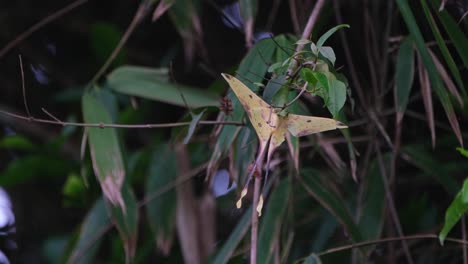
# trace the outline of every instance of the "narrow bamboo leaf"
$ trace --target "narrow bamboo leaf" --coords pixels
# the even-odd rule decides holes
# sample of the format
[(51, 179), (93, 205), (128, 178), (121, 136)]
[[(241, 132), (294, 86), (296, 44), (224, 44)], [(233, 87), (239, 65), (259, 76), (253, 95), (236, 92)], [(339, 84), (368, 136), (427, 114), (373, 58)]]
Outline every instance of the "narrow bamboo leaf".
[(189, 127), (188, 132), (183, 142), (184, 144), (188, 144), (195, 131), (196, 127), (197, 126), (205, 111), (205, 109), (198, 114), (190, 113), (192, 118), (192, 120)]
[(185, 98), (189, 107), (194, 108), (209, 106), (218, 106), (218, 95), (205, 90), (199, 89), (172, 83), (168, 81), (167, 73), (167, 69), (157, 69), (135, 66), (123, 66), (118, 68), (109, 74), (107, 80), (107, 85), (112, 89), (117, 92), (132, 96), (136, 96), (148, 99), (185, 107), (181, 93)]
[[(105, 197), (115, 206), (125, 208), (125, 204), (121, 194), (121, 190), (125, 175), (123, 160), (115, 128), (88, 128), (90, 149), (94, 172), (101, 186)], [(82, 101), (83, 115), (85, 123), (112, 123), (112, 119), (104, 104), (96, 98), (100, 92), (95, 91), (84, 94)]]
[(456, 87), (446, 70), (445, 68), (435, 55), (429, 50), (431, 57), (432, 58), (441, 77), (446, 86), (448, 91), (452, 94), (462, 107), (463, 107), (464, 103), (463, 100)]
[(332, 35), (338, 30), (342, 28), (347, 28), (351, 27), (347, 24), (342, 24), (337, 26), (336, 26), (332, 28), (322, 35), (317, 42), (316, 46), (319, 51), (323, 45), (330, 36)]
[[(366, 182), (362, 184), (365, 186), (364, 192), (362, 196), (362, 201), (363, 203), (361, 209), (362, 213), (359, 219), (359, 226), (365, 240), (379, 239), (382, 231), (384, 220), (385, 198), (385, 193), (382, 178), (377, 160), (374, 160), (369, 168), (367, 176), (363, 180)], [(388, 164), (391, 158), (391, 154), (385, 154), (383, 157), (385, 163)]]
[(123, 241), (126, 259), (126, 263), (132, 263), (135, 255), (137, 241), (138, 227), (138, 208), (136, 198), (131, 188), (128, 184), (124, 184), (122, 188), (122, 194), (124, 202), (126, 206), (124, 207), (117, 207), (110, 203), (106, 201), (106, 206), (111, 215), (112, 220), (116, 226), (120, 237)]
[(325, 186), (319, 181), (315, 171), (308, 169), (303, 171), (301, 174), (303, 177), (303, 185), (307, 192), (311, 195), (325, 208), (332, 214), (336, 217), (338, 221), (342, 224), (352, 240), (352, 241), (357, 242), (362, 240), (362, 235), (358, 227), (355, 223), (353, 219), (345, 205), (334, 193), (334, 192)]
[(432, 154), (420, 148), (412, 146), (407, 146), (401, 150), (406, 154), (409, 161), (410, 162), (421, 170), (427, 175), (432, 177), (443, 186), (446, 191), (451, 195), (455, 195), (459, 188), (457, 182), (453, 178), (448, 176), (453, 174), (453, 171), (451, 171), (440, 161), (436, 160)]
[(459, 125), (451, 102), (447, 91), (443, 88), (441, 80), (433, 61), (432, 60), (427, 49), (422, 35), (417, 24), (414, 16), (408, 4), (408, 0), (397, 0), (397, 4), (404, 20), (415, 43), (425, 67), (427, 69), (428, 73), (432, 86), (443, 106), (449, 121), (456, 136), (460, 144), (463, 145), (463, 140), (461, 137), (461, 133)]
[(110, 219), (108, 215), (105, 207), (104, 200), (100, 197), (95, 203), (91, 210), (88, 213), (81, 226), (79, 236), (77, 241), (75, 244), (67, 261), (67, 263), (73, 264), (82, 263), (93, 263), (94, 256), (95, 256), (99, 248), (101, 242), (103, 238), (104, 233), (107, 229), (110, 223)]
[(457, 84), (461, 89), (464, 95), (466, 96), (466, 92), (464, 86), (460, 73), (456, 64), (440, 32), (427, 4), (425, 0), (422, 0), (421, 3), (422, 7), (427, 20), (431, 28), (433, 34), (440, 49), (445, 61), (451, 72)]
[[(460, 191), (450, 205), (446, 211), (444, 225), (439, 235), (439, 240), (442, 245), (443, 245), (444, 241), (448, 234), (454, 226), (460, 219), (464, 213), (468, 211), (468, 203), (463, 201), (462, 195), (462, 191)], [(468, 180), (465, 180), (465, 184), (467, 182)], [(464, 183), (464, 188), (462, 189), (466, 188)]]
[(279, 238), (281, 226), (290, 196), (291, 185), (289, 178), (286, 178), (276, 187), (267, 202), (267, 207), (265, 211), (265, 215), (262, 217), (261, 221), (257, 247), (257, 257), (258, 263), (269, 263), (273, 256), (274, 250), (275, 250), (274, 245)]
[[(442, 23), (442, 24), (450, 39), (454, 45), (465, 67), (468, 68), (468, 49), (465, 47), (468, 47), (468, 39), (454, 19), (450, 15), (447, 10), (443, 10), (437, 13), (438, 17)], [(432, 7), (436, 10), (440, 2), (439, 0), (431, 0)]]
[(146, 199), (151, 199), (145, 206), (150, 227), (154, 235), (157, 247), (166, 255), (169, 254), (172, 243), (174, 230), (175, 230), (176, 196), (175, 190), (172, 189), (160, 195), (155, 198), (156, 193), (155, 192), (175, 181), (177, 172), (176, 161), (176, 157), (174, 152), (166, 146), (160, 146), (155, 149), (150, 160), (150, 166), (148, 174), (148, 181), (146, 185), (145, 194)]
[(223, 264), (228, 262), (232, 254), (249, 229), (251, 222), (252, 206), (247, 210), (246, 210), (240, 221), (238, 223), (235, 228), (231, 233), (228, 239), (214, 257), (209, 263), (219, 264)]
[(403, 41), (401, 45), (397, 56), (395, 81), (396, 87), (396, 98), (397, 111), (401, 113), (405, 112), (413, 82), (414, 70), (414, 57), (413, 42), (410, 36)]
[(326, 105), (329, 110), (332, 114), (335, 119), (338, 116), (340, 111), (344, 105), (344, 104), (346, 100), (346, 85), (342, 82), (338, 80), (334, 79), (330, 80), (329, 81), (330, 85), (330, 89), (328, 93), (329, 100), (328, 101)]

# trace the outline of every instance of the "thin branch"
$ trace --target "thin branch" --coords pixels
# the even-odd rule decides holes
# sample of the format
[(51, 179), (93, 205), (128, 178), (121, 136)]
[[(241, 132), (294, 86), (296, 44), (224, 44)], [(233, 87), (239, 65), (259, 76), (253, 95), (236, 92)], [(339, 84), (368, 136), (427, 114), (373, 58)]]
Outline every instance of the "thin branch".
[[(381, 239), (366, 241), (338, 247), (332, 248), (321, 252), (316, 255), (321, 256), (328, 255), (330, 254), (347, 250), (378, 244), (399, 241), (413, 240), (426, 239), (434, 239), (438, 240), (439, 239), (438, 235), (434, 234), (415, 234), (417, 235), (412, 235), (400, 237), (393, 237)], [(468, 245), (468, 241), (460, 239), (452, 238), (446, 238), (445, 241), (447, 241), (463, 245)]]
[[(186, 126), (191, 124), (191, 122), (181, 122), (158, 124), (126, 124), (104, 123), (87, 123), (71, 122), (67, 122), (45, 119), (40, 119), (12, 113), (6, 111), (0, 110), (0, 114), (2, 114), (14, 118), (27, 121), (47, 124), (67, 126), (86, 127), (112, 128), (120, 128), (139, 129), (162, 128), (173, 127)], [(244, 126), (245, 124), (241, 122), (233, 121), (199, 121), (198, 125), (199, 124), (204, 125), (223, 125)]]
[(25, 81), (24, 72), (23, 66), (22, 57), (23, 56), (19, 55), (18, 54), (20, 67), (21, 78), (22, 90), (23, 100), (26, 112), (27, 113), (29, 118), (33, 118), (31, 114), (30, 113), (26, 97)]
[(78, 0), (68, 5), (54, 13), (46, 17), (42, 20), (34, 25), (24, 32), (19, 35), (13, 40), (6, 45), (0, 52), (0, 58), (10, 51), (10, 50), (21, 42), (28, 37), (33, 33), (42, 27), (48, 24), (66, 14), (81, 5), (87, 2), (89, 0)]
[(293, 104), (293, 103), (299, 99), (306, 90), (307, 84), (308, 86), (308, 82), (306, 82), (298, 95), (292, 100), (288, 103), (283, 106), (282, 108), (284, 109), (288, 107)]
[(50, 117), (59, 123), (60, 123), (64, 126), (63, 122), (49, 112), (44, 108), (41, 108), (42, 111)]
[(152, 1), (142, 1), (139, 6), (137, 10), (133, 19), (129, 25), (127, 29), (117, 45), (109, 57), (104, 64), (94, 76), (90, 81), (90, 85), (94, 84), (105, 72), (114, 60), (124, 46), (138, 24), (142, 21), (146, 14)]
[(258, 243), (257, 245), (258, 237), (258, 232), (259, 216), (257, 210), (255, 210), (258, 205), (260, 196), (261, 178), (258, 174), (257, 176), (255, 176), (253, 200), (252, 208), (251, 225), (251, 242), (250, 263), (252, 264), (256, 264), (257, 262), (257, 249)]

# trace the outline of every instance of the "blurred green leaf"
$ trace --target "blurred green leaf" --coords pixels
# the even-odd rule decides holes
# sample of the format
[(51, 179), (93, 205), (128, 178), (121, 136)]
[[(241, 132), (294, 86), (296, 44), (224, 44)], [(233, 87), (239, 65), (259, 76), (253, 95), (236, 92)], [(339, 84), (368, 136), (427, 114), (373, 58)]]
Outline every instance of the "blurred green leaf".
[(187, 102), (188, 107), (193, 108), (197, 108), (207, 106), (218, 106), (218, 95), (201, 89), (198, 89), (168, 82), (167, 69), (157, 69), (135, 66), (123, 66), (118, 68), (109, 74), (107, 80), (107, 85), (112, 89), (117, 92), (133, 96), (142, 97), (148, 99), (185, 107), (182, 97), (182, 93)]
[(74, 245), (70, 255), (66, 263), (74, 264), (83, 263), (93, 263), (93, 260), (97, 252), (104, 237), (104, 232), (108, 230), (110, 223), (110, 219), (108, 215), (104, 204), (104, 200), (100, 197), (95, 203), (92, 208), (88, 213), (81, 226), (79, 236), (77, 241)]
[[(368, 171), (367, 175), (363, 180), (362, 184), (365, 186), (362, 196), (361, 215), (359, 219), (359, 226), (362, 234), (365, 240), (370, 240), (377, 239), (380, 237), (385, 219), (384, 218), (384, 212), (386, 203), (384, 185), (377, 160), (373, 160)], [(391, 154), (384, 154), (383, 159), (385, 164), (390, 164), (391, 158)]]
[(406, 109), (413, 82), (414, 70), (414, 57), (413, 42), (411, 37), (407, 37), (402, 43), (399, 50), (397, 58), (396, 67), (395, 79), (396, 89), (396, 100), (397, 112), (404, 113)]
[(195, 114), (192, 112), (190, 112), (192, 119), (189, 126), (187, 135), (186, 136), (183, 141), (184, 144), (188, 144), (195, 131), (197, 125), (200, 120), (205, 112), (205, 110), (202, 110), (199, 114)]
[(447, 169), (443, 162), (439, 161), (430, 153), (420, 148), (412, 146), (407, 146), (402, 149), (403, 153), (407, 154), (410, 162), (421, 170), (424, 171), (425, 175), (428, 175), (432, 177), (443, 186), (447, 193), (454, 195), (456, 194), (459, 188), (457, 183), (454, 178), (450, 177), (453, 173)]
[(230, 234), (228, 240), (224, 242), (223, 246), (220, 249), (209, 262), (215, 264), (223, 264), (228, 262), (232, 255), (232, 254), (249, 229), (251, 224), (252, 206), (247, 210), (245, 210), (244, 214), (237, 224), (235, 228)]
[(321, 260), (320, 260), (319, 256), (316, 255), (316, 254), (312, 254), (308, 256), (303, 262), (303, 264), (322, 264)]
[(149, 224), (154, 236), (157, 246), (164, 254), (168, 254), (172, 244), (173, 234), (175, 229), (176, 203), (176, 194), (175, 189), (171, 189), (161, 194), (157, 192), (175, 181), (177, 174), (176, 154), (166, 145), (161, 145), (156, 148), (152, 154), (147, 180), (148, 181), (145, 187), (145, 198), (150, 199), (145, 207)]
[(64, 178), (73, 167), (70, 161), (61, 157), (56, 157), (43, 153), (45, 154), (29, 155), (9, 162), (7, 166), (0, 174), (0, 186), (6, 188), (33, 181), (44, 181), (55, 178)]
[(468, 150), (465, 149), (460, 147), (458, 147), (455, 149), (461, 153), (459, 154), (461, 154), (466, 157), (468, 158)]
[(86, 192), (86, 187), (82, 179), (79, 174), (73, 173), (72, 173), (68, 175), (68, 176), (65, 183), (64, 183), (62, 192), (65, 197), (65, 204), (66, 206), (75, 205), (75, 203), (79, 205), (84, 205), (84, 201), (83, 199)]
[(28, 150), (30, 151), (36, 149), (36, 147), (29, 139), (24, 137), (20, 135), (13, 135), (11, 136), (6, 136), (0, 139), (0, 148), (12, 149), (19, 150)]
[[(115, 25), (110, 23), (104, 22), (97, 22), (91, 26), (90, 37), (90, 45), (96, 56), (101, 62), (105, 62), (108, 58), (119, 42), (122, 37), (122, 33), (119, 31)], [(117, 57), (113, 61), (113, 65), (120, 65), (125, 62), (126, 54), (125, 49), (122, 49), (119, 53)]]
[(455, 197), (455, 198), (448, 208), (445, 215), (445, 220), (444, 225), (439, 235), (439, 239), (441, 244), (443, 245), (444, 241), (448, 234), (454, 226), (460, 219), (464, 213), (468, 211), (468, 202), (463, 200), (462, 193), (463, 191), (468, 192), (465, 188), (468, 188), (468, 180), (465, 181), (463, 188)]
[(279, 238), (281, 227), (290, 197), (291, 185), (289, 178), (285, 178), (280, 183), (273, 191), (267, 202), (265, 213), (261, 219), (259, 235), (258, 234), (257, 253), (257, 259), (258, 263), (269, 263), (272, 259), (275, 243)]
[(119, 233), (119, 235), (123, 242), (123, 246), (125, 251), (126, 263), (132, 263), (135, 255), (137, 241), (138, 229), (138, 208), (136, 198), (131, 188), (128, 184), (124, 184), (122, 188), (122, 195), (125, 207), (116, 206), (106, 200), (106, 206), (112, 217), (112, 219), (116, 226)]
[(286, 81), (286, 76), (284, 75), (280, 75), (269, 80), (265, 88), (263, 95), (263, 99), (268, 103), (272, 103), (272, 101), (275, 95), (280, 89)]
[(342, 200), (330, 189), (321, 183), (317, 178), (318, 173), (313, 170), (309, 169), (303, 169), (301, 174), (303, 179), (303, 186), (307, 191), (311, 195), (325, 208), (332, 214), (333, 214), (346, 230), (349, 235), (354, 242), (362, 241), (362, 235), (358, 227), (355, 223), (346, 206)]

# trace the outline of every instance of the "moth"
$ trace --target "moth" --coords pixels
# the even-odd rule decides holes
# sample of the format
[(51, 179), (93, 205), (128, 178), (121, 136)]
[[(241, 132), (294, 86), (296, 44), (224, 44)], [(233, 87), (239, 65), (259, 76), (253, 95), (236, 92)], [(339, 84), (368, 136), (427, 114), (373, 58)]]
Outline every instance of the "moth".
[[(340, 122), (330, 118), (290, 114), (292, 113), (281, 114), (257, 95), (239, 80), (233, 76), (222, 72), (223, 77), (228, 83), (241, 103), (259, 139), (259, 149), (257, 158), (252, 171), (255, 171), (255, 166), (261, 166), (266, 150), (267, 163), (268, 165), (274, 152), (285, 140), (288, 133), (294, 136), (299, 137), (330, 130), (347, 128), (347, 126)], [(237, 208), (241, 207), (243, 198), (247, 193), (248, 184), (253, 173), (251, 171), (246, 186), (242, 191), (240, 199), (237, 203)], [(263, 203), (263, 198), (261, 195), (257, 210), (260, 215)]]

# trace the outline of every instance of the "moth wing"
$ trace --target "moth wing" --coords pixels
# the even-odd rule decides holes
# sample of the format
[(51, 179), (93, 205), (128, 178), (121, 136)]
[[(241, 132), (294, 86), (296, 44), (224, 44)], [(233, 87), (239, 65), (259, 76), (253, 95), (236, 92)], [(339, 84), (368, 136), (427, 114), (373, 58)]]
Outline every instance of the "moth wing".
[(317, 117), (300, 115), (288, 114), (286, 118), (287, 118), (287, 128), (291, 134), (297, 137), (318, 133), (325, 131), (332, 130), (339, 128), (347, 128), (347, 126), (340, 122), (330, 118)]
[(267, 103), (257, 95), (249, 88), (239, 80), (233, 76), (228, 74), (222, 73), (222, 75), (226, 81), (227, 81), (246, 111), (249, 112), (249, 109), (256, 108), (270, 108), (270, 105)]
[(233, 76), (223, 73), (222, 75), (226, 81), (227, 81), (244, 108), (248, 115), (249, 119), (257, 134), (261, 142), (267, 142), (275, 128), (278, 119), (277, 115), (273, 110), (270, 105), (263, 100), (239, 80)]

